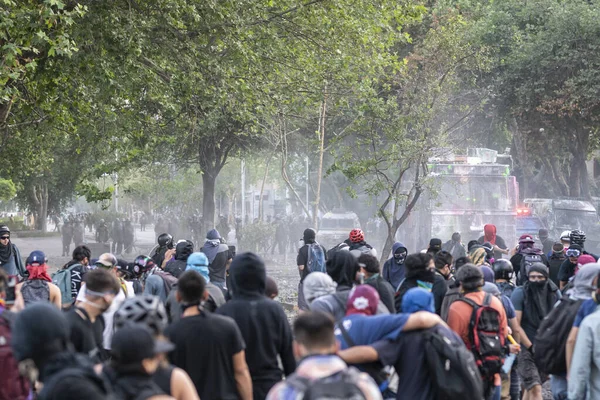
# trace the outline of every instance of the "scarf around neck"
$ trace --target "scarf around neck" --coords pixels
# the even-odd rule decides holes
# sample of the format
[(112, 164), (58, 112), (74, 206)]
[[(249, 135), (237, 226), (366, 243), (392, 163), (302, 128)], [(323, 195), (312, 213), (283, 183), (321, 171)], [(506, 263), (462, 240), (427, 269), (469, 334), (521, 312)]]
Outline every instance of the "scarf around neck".
[(38, 279), (47, 281), (48, 282), (52, 282), (52, 280), (47, 271), (47, 266), (46, 264), (42, 264), (38, 266), (34, 266), (28, 265), (26, 268), (29, 273), (28, 281), (29, 280)]
[(206, 240), (205, 244), (204, 245), (200, 251), (205, 254), (208, 259), (209, 263), (212, 263), (216, 257), (218, 253), (219, 247), (221, 243), (222, 242), (218, 239), (213, 239), (215, 240)]
[(548, 314), (552, 309), (557, 299), (555, 293), (557, 288), (552, 281), (548, 280), (544, 282), (525, 282), (523, 287), (524, 297), (524, 309), (523, 318), (527, 320), (532, 326), (538, 328), (541, 322)]
[(12, 251), (12, 244), (9, 239), (8, 245), (4, 245), (0, 244), (0, 264), (3, 265), (9, 263), (13, 252)]

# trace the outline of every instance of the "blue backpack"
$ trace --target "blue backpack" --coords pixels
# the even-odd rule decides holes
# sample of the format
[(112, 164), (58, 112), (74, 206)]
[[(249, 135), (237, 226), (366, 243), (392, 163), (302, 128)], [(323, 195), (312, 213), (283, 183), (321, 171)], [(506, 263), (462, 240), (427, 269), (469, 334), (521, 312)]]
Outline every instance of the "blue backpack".
[(325, 259), (325, 255), (323, 249), (317, 242), (308, 245), (308, 264), (307, 262), (309, 272), (321, 272), (326, 273)]

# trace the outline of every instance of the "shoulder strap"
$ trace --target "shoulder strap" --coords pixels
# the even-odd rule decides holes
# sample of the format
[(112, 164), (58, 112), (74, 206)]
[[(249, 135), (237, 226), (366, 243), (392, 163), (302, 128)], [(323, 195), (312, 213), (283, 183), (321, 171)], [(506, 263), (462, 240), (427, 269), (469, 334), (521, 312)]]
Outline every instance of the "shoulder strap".
[(345, 328), (343, 323), (344, 321), (342, 320), (338, 325), (338, 326), (343, 337), (349, 348), (350, 347), (354, 347), (355, 345), (355, 343), (350, 336), (348, 332)]
[(482, 306), (489, 307), (491, 304), (492, 299), (490, 294), (488, 293), (486, 293), (484, 298)]
[(460, 297), (456, 300), (458, 301), (462, 301), (468, 304), (472, 307), (474, 311), (481, 306), (479, 305), (472, 300), (463, 296)]
[(403, 278), (400, 282), (397, 288), (396, 287), (396, 292), (398, 292), (400, 288), (406, 279), (407, 278)]

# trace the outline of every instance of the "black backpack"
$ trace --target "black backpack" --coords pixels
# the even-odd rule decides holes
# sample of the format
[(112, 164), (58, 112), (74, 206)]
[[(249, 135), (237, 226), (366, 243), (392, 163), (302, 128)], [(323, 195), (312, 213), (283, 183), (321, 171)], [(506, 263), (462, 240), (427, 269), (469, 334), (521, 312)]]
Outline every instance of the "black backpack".
[(540, 371), (549, 374), (562, 374), (566, 372), (566, 344), (572, 326), (583, 300), (575, 300), (567, 298), (563, 298), (550, 312), (541, 323), (536, 335), (535, 352), (534, 359)]
[(519, 272), (519, 284), (522, 285), (527, 279), (528, 273), (531, 267), (535, 263), (543, 263), (542, 252), (538, 249), (533, 248), (531, 249), (526, 249), (520, 254), (522, 255)]
[(457, 340), (438, 326), (424, 331), (425, 357), (430, 377), (436, 377), (432, 380), (437, 392), (436, 400), (451, 400), (455, 399), (468, 400), (481, 400), (483, 396), (483, 383), (474, 357), (461, 340)]
[(56, 393), (56, 387), (58, 383), (70, 380), (74, 380), (83, 381), (94, 387), (103, 394), (105, 399), (114, 399), (112, 388), (106, 376), (97, 374), (94, 369), (90, 359), (80, 354), (76, 354), (77, 363), (60, 371), (53, 375), (46, 381), (38, 397), (40, 399), (51, 399), (60, 398), (60, 393)]
[(302, 400), (366, 400), (365, 396), (356, 383), (360, 373), (354, 366), (349, 368), (338, 372), (332, 375), (312, 381), (306, 378), (294, 374), (286, 379), (286, 383), (294, 388), (298, 391), (304, 393)]
[(491, 307), (492, 295), (486, 292), (482, 305), (479, 305), (469, 298), (463, 297), (456, 300), (465, 302), (473, 308), (470, 321), (469, 330), (469, 335), (470, 349), (474, 356), (477, 365), (484, 383), (484, 392), (487, 393), (493, 386), (494, 375), (501, 372), (505, 353), (505, 339), (502, 335), (500, 329), (500, 313), (495, 309)]

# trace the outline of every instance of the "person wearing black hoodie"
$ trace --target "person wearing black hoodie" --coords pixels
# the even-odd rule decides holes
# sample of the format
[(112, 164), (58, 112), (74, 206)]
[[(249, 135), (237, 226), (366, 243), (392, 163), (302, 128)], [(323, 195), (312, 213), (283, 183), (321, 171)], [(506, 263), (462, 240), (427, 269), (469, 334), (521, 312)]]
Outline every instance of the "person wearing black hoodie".
[(194, 252), (194, 246), (192, 242), (188, 240), (184, 240), (177, 243), (176, 248), (175, 259), (167, 262), (164, 270), (177, 278), (186, 270), (187, 262), (188, 257)]
[[(336, 293), (319, 297), (310, 304), (311, 311), (319, 311), (332, 315), (335, 321), (339, 321), (345, 317), (347, 301), (350, 291), (356, 282), (357, 275), (360, 271), (360, 267), (357, 258), (348, 251), (341, 251), (334, 254), (332, 258), (326, 262), (327, 273), (337, 284)], [(387, 307), (380, 301), (378, 307), (377, 314), (389, 313)]]
[(69, 325), (63, 313), (51, 304), (39, 302), (34, 304), (17, 314), (11, 331), (19, 333), (12, 336), (11, 344), (14, 356), (18, 362), (29, 361), (23, 371), (30, 378), (34, 378), (37, 374), (37, 380), (44, 384), (37, 398), (42, 400), (47, 399), (76, 400), (74, 399), (101, 400), (109, 398), (110, 390), (106, 381), (95, 373), (93, 366), (87, 357), (74, 353), (71, 349), (71, 344), (69, 340)]
[[(292, 348), (292, 335), (286, 315), (281, 305), (265, 296), (266, 280), (267, 280), (265, 264), (256, 254), (248, 252), (238, 255), (232, 262), (230, 269), (230, 291), (233, 299), (219, 308), (215, 313), (230, 317), (235, 320), (245, 341), (248, 345), (245, 355), (252, 379), (253, 395), (254, 400), (264, 400), (272, 387), (278, 382), (282, 380), (283, 375), (288, 376), (294, 372), (296, 364)], [(278, 356), (280, 357), (283, 370), (279, 367)]]
[(406, 277), (398, 289), (395, 294), (395, 305), (396, 310), (402, 310), (402, 299), (405, 293), (410, 289), (414, 287), (419, 287), (431, 292), (435, 278), (435, 266), (432, 256), (428, 253), (416, 253), (408, 256), (405, 263), (406, 273)]

